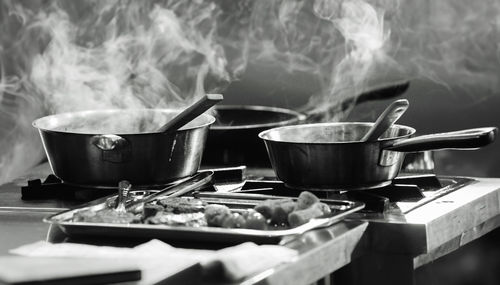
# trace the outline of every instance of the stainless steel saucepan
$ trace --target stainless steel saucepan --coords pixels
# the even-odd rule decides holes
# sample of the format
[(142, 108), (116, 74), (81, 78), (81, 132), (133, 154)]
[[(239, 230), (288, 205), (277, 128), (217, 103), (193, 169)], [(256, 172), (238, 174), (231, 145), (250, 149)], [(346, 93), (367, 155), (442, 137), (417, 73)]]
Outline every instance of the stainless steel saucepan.
[[(270, 167), (265, 147), (257, 135), (262, 131), (277, 127), (307, 123), (319, 122), (321, 118), (325, 115), (323, 112), (315, 113), (301, 113), (290, 109), (265, 106), (241, 105), (219, 105), (215, 107), (217, 120), (211, 127), (208, 136), (202, 163), (209, 166), (232, 165), (242, 165), (264, 167)], [(408, 90), (410, 84), (407, 80), (387, 86), (379, 87), (361, 94), (355, 98), (350, 98), (340, 103), (340, 110), (345, 110), (353, 105), (358, 105), (368, 101), (387, 99), (399, 96)]]
[(54, 174), (66, 183), (95, 187), (114, 187), (122, 180), (128, 180), (134, 185), (165, 184), (183, 177), (191, 176), (198, 171), (209, 127), (216, 119), (212, 116), (203, 114), (176, 131), (165, 133), (158, 132), (159, 127), (175, 117), (181, 111), (162, 109), (128, 109), (124, 110), (101, 110), (67, 113), (48, 116), (35, 120), (32, 125), (39, 130), (48, 159)]
[(290, 187), (311, 190), (319, 189), (328, 190), (359, 190), (379, 187), (390, 184), (399, 172), (406, 152), (412, 152), (443, 149), (476, 149), (487, 145), (494, 141), (497, 133), (497, 127), (489, 127), (452, 132), (420, 136), (409, 138), (415, 134), (415, 129), (401, 125), (393, 125), (377, 141), (365, 141), (361, 140), (374, 123), (324, 123), (289, 126), (271, 129), (260, 133), (259, 137), (264, 140), (272, 166), (278, 178)]

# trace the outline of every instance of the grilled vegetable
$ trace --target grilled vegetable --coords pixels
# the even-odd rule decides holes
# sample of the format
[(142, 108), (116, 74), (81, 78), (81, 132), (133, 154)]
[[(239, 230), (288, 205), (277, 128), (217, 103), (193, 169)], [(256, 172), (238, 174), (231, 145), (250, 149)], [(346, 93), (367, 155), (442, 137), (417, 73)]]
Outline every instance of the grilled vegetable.
[(292, 199), (286, 198), (287, 199), (282, 199), (266, 200), (255, 206), (254, 209), (268, 219), (270, 219), (271, 223), (278, 225), (286, 224), (288, 215), (290, 213), (295, 209), (296, 203)]
[(256, 210), (247, 210), (243, 215), (246, 221), (246, 228), (251, 229), (265, 230), (268, 227), (266, 218), (261, 214), (260, 213), (255, 211)]
[(295, 211), (291, 213), (288, 217), (288, 222), (291, 227), (296, 227), (306, 223), (310, 220), (317, 217), (324, 215), (324, 213), (320, 204), (321, 203), (316, 203), (309, 207), (310, 208)]
[(215, 204), (210, 204), (205, 207), (205, 211), (204, 214), (208, 225), (211, 226), (221, 227), (225, 217), (231, 215), (231, 211), (227, 206)]
[(169, 212), (159, 211), (161, 212), (157, 212), (155, 216), (150, 217), (145, 220), (145, 223), (150, 224), (160, 224), (174, 226), (185, 226), (196, 227), (207, 226), (207, 223), (203, 213), (186, 213), (176, 214)]
[(300, 210), (309, 208), (309, 207), (318, 202), (319, 202), (319, 199), (313, 194), (307, 191), (302, 191), (304, 192), (301, 192), (297, 200), (297, 203), (296, 210)]
[(237, 213), (231, 213), (230, 215), (226, 215), (221, 219), (223, 219), (222, 224), (221, 226), (224, 228), (245, 228), (246, 224), (246, 220), (245, 219), (241, 214)]

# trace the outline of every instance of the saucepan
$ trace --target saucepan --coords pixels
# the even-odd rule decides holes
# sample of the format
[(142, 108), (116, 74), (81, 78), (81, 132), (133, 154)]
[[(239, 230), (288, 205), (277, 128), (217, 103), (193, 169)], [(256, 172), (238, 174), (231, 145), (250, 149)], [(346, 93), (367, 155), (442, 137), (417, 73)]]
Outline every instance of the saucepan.
[(54, 174), (66, 183), (92, 187), (115, 187), (120, 180), (128, 180), (135, 186), (160, 184), (166, 184), (175, 180), (193, 175), (198, 171), (209, 127), (215, 120), (213, 116), (206, 114), (202, 114), (178, 130), (164, 133), (158, 131), (161, 126), (182, 114), (179, 110), (159, 109), (128, 109), (124, 110), (95, 110), (51, 115), (35, 120), (32, 125), (38, 129), (51, 167)]
[(258, 136), (264, 140), (272, 166), (278, 178), (284, 182), (287, 186), (298, 189), (311, 190), (360, 190), (381, 187), (389, 184), (398, 174), (404, 159), (405, 153), (444, 149), (476, 149), (487, 145), (493, 142), (497, 133), (497, 127), (488, 127), (412, 137), (416, 131), (413, 127), (401, 125), (392, 125), (376, 141), (362, 141), (363, 137), (374, 123), (354, 122), (336, 123), (306, 124), (275, 128), (261, 132)]
[[(217, 120), (211, 127), (207, 139), (205, 151), (203, 157), (202, 164), (211, 166), (224, 165), (238, 165), (243, 164), (249, 166), (270, 167), (265, 146), (259, 138), (257, 134), (265, 130), (277, 127), (306, 123), (318, 122), (324, 113), (300, 112), (290, 109), (267, 106), (247, 105), (219, 105), (215, 107)], [(402, 94), (409, 88), (410, 82), (404, 81), (386, 86), (381, 86), (373, 89), (361, 94), (355, 98), (348, 99), (340, 103), (339, 109), (344, 110), (353, 105), (357, 105), (364, 102), (378, 100), (393, 98)]]

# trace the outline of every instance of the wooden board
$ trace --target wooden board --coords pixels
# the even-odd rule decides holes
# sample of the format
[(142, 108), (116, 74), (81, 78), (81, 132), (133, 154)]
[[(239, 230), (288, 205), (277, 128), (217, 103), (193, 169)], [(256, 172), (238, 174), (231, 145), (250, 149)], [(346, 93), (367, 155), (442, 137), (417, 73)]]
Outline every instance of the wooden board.
[(101, 259), (77, 258), (50, 258), (42, 257), (36, 258), (32, 257), (10, 256), (4, 256), (0, 258), (0, 284), (33, 284), (43, 282), (48, 282), (51, 284), (99, 284), (132, 281), (136, 281), (141, 279), (141, 271), (134, 263), (117, 260)]

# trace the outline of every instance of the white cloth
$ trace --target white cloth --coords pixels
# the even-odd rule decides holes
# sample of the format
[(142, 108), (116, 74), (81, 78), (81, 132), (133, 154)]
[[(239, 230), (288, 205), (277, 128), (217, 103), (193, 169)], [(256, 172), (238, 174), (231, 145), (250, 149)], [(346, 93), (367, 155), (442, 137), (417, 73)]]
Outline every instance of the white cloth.
[(10, 253), (23, 256), (40, 257), (96, 258), (105, 258), (129, 260), (140, 268), (142, 273), (142, 279), (140, 283), (147, 284), (158, 282), (184, 266), (198, 261), (205, 266), (218, 262), (222, 264), (226, 278), (232, 281), (238, 280), (255, 274), (282, 263), (292, 261), (298, 254), (296, 250), (276, 245), (258, 245), (248, 242), (236, 246), (225, 248), (219, 251), (175, 248), (159, 240), (152, 240), (133, 248), (129, 248), (69, 243), (52, 243), (41, 241), (26, 245), (10, 250)]

